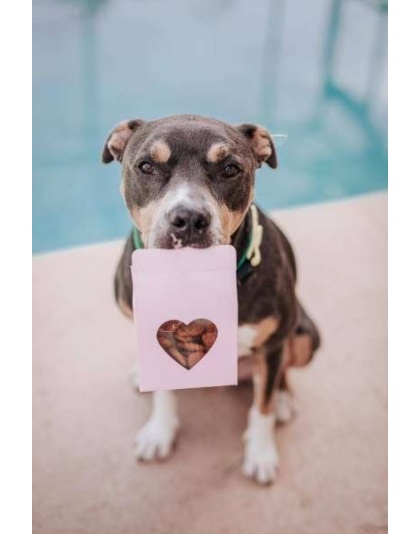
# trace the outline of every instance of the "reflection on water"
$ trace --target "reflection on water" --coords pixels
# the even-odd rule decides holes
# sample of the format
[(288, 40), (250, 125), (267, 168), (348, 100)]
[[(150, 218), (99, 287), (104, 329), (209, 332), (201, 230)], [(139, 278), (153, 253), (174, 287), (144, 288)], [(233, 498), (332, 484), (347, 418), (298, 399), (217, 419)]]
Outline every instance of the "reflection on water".
[(261, 169), (258, 179), (257, 200), (266, 209), (327, 200), (387, 188), (387, 17), (386, 2), (370, 0), (267, 0), (169, 1), (125, 0), (66, 1), (34, 0), (34, 251), (41, 251), (121, 237), (127, 232), (130, 224), (118, 192), (119, 172), (117, 165), (102, 166), (98, 161), (102, 145), (110, 128), (122, 119), (137, 117), (152, 118), (177, 113), (199, 113), (218, 117), (231, 122), (255, 122), (266, 125), (274, 133), (288, 134), (288, 142), (279, 148), (280, 169)]

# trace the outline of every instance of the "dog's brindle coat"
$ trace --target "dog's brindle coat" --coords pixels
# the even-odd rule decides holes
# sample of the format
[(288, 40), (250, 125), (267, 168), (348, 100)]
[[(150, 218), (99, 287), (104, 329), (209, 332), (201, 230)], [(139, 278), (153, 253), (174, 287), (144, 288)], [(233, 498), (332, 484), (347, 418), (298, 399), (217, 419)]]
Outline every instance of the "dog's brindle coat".
[[(148, 122), (136, 119), (119, 124), (111, 133), (105, 145), (102, 157), (103, 162), (108, 163), (115, 159), (122, 163), (122, 180), (121, 191), (134, 223), (141, 233), (145, 247), (174, 248), (182, 246), (205, 247), (220, 244), (233, 244), (240, 259), (248, 244), (251, 221), (249, 210), (254, 194), (255, 170), (265, 162), (274, 169), (277, 165), (275, 147), (268, 131), (260, 126), (246, 124), (236, 127), (217, 120), (193, 115), (180, 115)], [(239, 331), (245, 335), (242, 344), (253, 359), (254, 398), (246, 438), (244, 473), (262, 483), (273, 481), (277, 465), (277, 456), (274, 433), (276, 391), (280, 388), (280, 396), (286, 389), (286, 369), (291, 366), (302, 366), (309, 362), (319, 345), (318, 331), (295, 296), (296, 266), (292, 249), (287, 239), (274, 223), (259, 210), (259, 221), (263, 228), (263, 237), (260, 249), (262, 258), (260, 265), (252, 269), (246, 281), (238, 285), (239, 313)], [(162, 392), (155, 395), (154, 408), (151, 418), (139, 435), (139, 455), (142, 460), (167, 456), (174, 440), (178, 424), (173, 397)], [(115, 277), (115, 297), (123, 313), (132, 318), (132, 285), (130, 269), (133, 241), (131, 234), (126, 243)]]

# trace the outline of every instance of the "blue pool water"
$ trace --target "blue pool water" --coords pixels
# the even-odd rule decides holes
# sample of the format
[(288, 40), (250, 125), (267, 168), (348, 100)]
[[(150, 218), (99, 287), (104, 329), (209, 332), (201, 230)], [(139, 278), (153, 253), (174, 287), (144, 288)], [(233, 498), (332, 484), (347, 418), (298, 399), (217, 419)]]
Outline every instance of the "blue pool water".
[(140, 117), (150, 119), (177, 113), (198, 113), (217, 117), (234, 123), (255, 122), (265, 125), (274, 133), (288, 134), (288, 141), (278, 148), (280, 166), (277, 170), (261, 169), (258, 176), (257, 199), (261, 206), (268, 209), (330, 200), (387, 188), (387, 16), (385, 3), (363, 0), (212, 0), (153, 1), (141, 0), (34, 0), (33, 65), (33, 251), (38, 252), (119, 238), (127, 233), (130, 223), (119, 194), (119, 166), (100, 164), (102, 146), (111, 127), (122, 119)]

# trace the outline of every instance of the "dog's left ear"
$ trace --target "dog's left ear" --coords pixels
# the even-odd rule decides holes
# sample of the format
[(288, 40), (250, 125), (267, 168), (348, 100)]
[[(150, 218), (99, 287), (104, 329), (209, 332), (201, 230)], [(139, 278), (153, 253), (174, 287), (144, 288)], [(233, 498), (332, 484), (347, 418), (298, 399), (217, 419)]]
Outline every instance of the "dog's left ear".
[(265, 162), (272, 168), (277, 168), (277, 159), (275, 147), (270, 132), (265, 127), (252, 124), (243, 124), (236, 127), (248, 140), (254, 153), (254, 154), (259, 166), (260, 166)]
[(102, 154), (102, 163), (109, 163), (115, 159), (120, 162), (121, 162), (124, 151), (126, 147), (127, 143), (134, 131), (144, 124), (144, 120), (136, 119), (134, 120), (127, 120), (120, 123), (112, 130), (105, 144)]

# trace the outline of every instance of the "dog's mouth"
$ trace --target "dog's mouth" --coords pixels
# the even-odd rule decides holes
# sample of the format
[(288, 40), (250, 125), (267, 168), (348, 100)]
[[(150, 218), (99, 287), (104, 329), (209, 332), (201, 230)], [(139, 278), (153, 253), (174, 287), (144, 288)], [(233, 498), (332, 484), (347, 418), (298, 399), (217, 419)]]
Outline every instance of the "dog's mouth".
[(203, 203), (198, 206), (186, 203), (168, 207), (163, 203), (153, 206), (153, 212), (150, 208), (148, 213), (133, 218), (141, 233), (144, 248), (179, 249), (189, 247), (197, 249), (208, 248), (229, 243), (230, 239), (223, 223), (223, 219), (217, 208), (212, 203)]
[(174, 250), (189, 247), (197, 249), (207, 248), (221, 244), (210, 235), (196, 236), (179, 236), (172, 232), (171, 232), (157, 239), (155, 244), (153, 248), (176, 249)]

